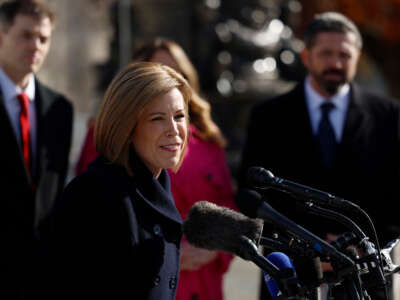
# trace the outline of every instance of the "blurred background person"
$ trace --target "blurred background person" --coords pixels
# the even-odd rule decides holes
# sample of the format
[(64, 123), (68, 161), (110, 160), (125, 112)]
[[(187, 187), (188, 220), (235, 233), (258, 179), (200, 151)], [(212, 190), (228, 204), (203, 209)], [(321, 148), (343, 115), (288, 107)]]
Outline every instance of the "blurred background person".
[[(162, 63), (173, 68), (184, 76), (194, 91), (192, 99), (189, 104), (190, 131), (188, 143), (188, 149), (181, 167), (177, 173), (169, 171), (171, 182), (171, 188), (175, 203), (183, 219), (185, 219), (191, 206), (198, 201), (205, 200), (227, 207), (234, 208), (234, 195), (230, 173), (226, 163), (224, 149), (226, 141), (217, 125), (213, 122), (209, 103), (200, 96), (200, 86), (197, 73), (185, 52), (178, 44), (170, 40), (162, 38), (155, 38), (145, 44), (134, 53), (132, 61), (148, 61)], [(233, 257), (229, 254), (220, 252), (196, 248), (188, 243), (183, 238), (182, 250), (180, 283), (178, 287), (177, 300), (199, 299), (218, 300), (223, 299), (223, 276), (227, 270)], [(77, 171), (81, 172), (93, 158), (97, 156), (93, 144), (93, 127), (89, 129), (78, 165)]]
[(0, 133), (2, 137), (2, 145), (0, 151), (0, 162), (3, 178), (0, 182), (2, 194), (0, 205), (0, 236), (2, 241), (0, 248), (0, 299), (27, 299), (35, 285), (34, 279), (40, 277), (37, 262), (38, 247), (41, 231), (64, 186), (68, 166), (72, 129), (72, 105), (64, 96), (50, 89), (35, 77), (47, 57), (50, 47), (55, 18), (53, 13), (48, 6), (40, 1), (8, 1), (0, 4)]
[[(246, 171), (253, 166), (264, 167), (277, 176), (316, 188), (350, 200), (364, 209), (371, 218), (376, 229), (379, 241), (382, 246), (400, 235), (400, 224), (392, 206), (399, 200), (400, 194), (396, 186), (400, 179), (400, 108), (399, 103), (389, 98), (369, 91), (354, 82), (363, 42), (360, 33), (353, 22), (344, 15), (334, 12), (317, 14), (307, 28), (304, 39), (306, 46), (301, 55), (304, 64), (308, 71), (308, 76), (291, 91), (255, 106), (249, 120), (248, 137), (244, 148), (241, 171), (241, 183), (245, 184)], [(348, 229), (336, 221), (325, 218), (310, 217), (307, 210), (300, 202), (296, 203), (280, 192), (266, 191), (266, 195), (271, 204), (281, 212), (330, 243)], [(374, 232), (359, 213), (346, 213), (376, 245)], [(299, 278), (313, 279), (310, 264), (303, 269), (298, 268)], [(378, 295), (373, 294), (373, 299), (380, 299)], [(324, 265), (325, 271), (329, 271), (328, 265)], [(238, 203), (239, 208), (247, 203)]]
[(167, 169), (177, 170), (182, 162), (187, 143), (188, 129), (188, 102), (191, 97), (191, 90), (184, 78), (172, 69), (162, 65), (145, 62), (129, 65), (117, 75), (106, 91), (95, 126), (95, 143), (99, 156), (86, 171), (71, 181), (64, 191), (62, 200), (55, 213), (55, 227), (50, 274), (54, 293), (52, 299), (175, 299), (179, 273), (180, 244), (182, 236), (182, 221), (172, 197)]

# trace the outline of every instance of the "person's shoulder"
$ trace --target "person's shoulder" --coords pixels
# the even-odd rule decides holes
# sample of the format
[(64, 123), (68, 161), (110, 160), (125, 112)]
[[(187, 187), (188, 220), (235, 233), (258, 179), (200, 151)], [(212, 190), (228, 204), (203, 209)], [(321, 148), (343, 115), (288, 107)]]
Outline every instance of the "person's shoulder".
[(39, 80), (36, 77), (36, 86), (41, 97), (48, 101), (50, 101), (53, 103), (57, 103), (57, 105), (61, 105), (66, 109), (72, 111), (72, 102), (62, 93), (57, 91), (43, 83)]
[(110, 162), (100, 155), (99, 157), (89, 164), (87, 170), (81, 174), (77, 176), (70, 182), (66, 188), (74, 188), (83, 186), (84, 187), (86, 186), (92, 188), (92, 187), (96, 188), (96, 191), (100, 191), (102, 193), (110, 187), (116, 188), (121, 187), (122, 183), (126, 180), (127, 175), (123, 168), (115, 164)]
[(256, 104), (252, 109), (252, 115), (264, 115), (265, 113), (274, 114), (278, 111), (284, 109), (286, 110), (288, 106), (290, 106), (294, 101), (298, 101), (299, 97), (304, 97), (304, 91), (303, 82), (299, 82), (290, 90), (285, 92), (278, 95), (273, 96), (263, 100)]
[(97, 172), (89, 171), (91, 170), (87, 170), (81, 174), (76, 176), (69, 182), (65, 188), (63, 193), (64, 197), (68, 197), (72, 194), (78, 193), (87, 194), (104, 194), (105, 190), (105, 185), (106, 180), (104, 176)]
[(96, 207), (97, 211), (112, 209), (112, 207), (119, 207), (122, 199), (123, 199), (129, 194), (129, 190), (127, 187), (127, 179), (117, 171), (116, 172), (117, 167), (105, 163), (98, 158), (90, 165), (86, 171), (72, 179), (67, 185), (63, 191), (59, 207), (63, 207), (66, 209), (73, 209), (76, 207), (80, 207), (87, 210)]
[(352, 87), (356, 98), (355, 100), (363, 106), (373, 112), (380, 112), (384, 113), (387, 112), (391, 112), (400, 113), (400, 100), (387, 95), (382, 94), (377, 92), (368, 90), (369, 89), (362, 88), (356, 84), (353, 84)]

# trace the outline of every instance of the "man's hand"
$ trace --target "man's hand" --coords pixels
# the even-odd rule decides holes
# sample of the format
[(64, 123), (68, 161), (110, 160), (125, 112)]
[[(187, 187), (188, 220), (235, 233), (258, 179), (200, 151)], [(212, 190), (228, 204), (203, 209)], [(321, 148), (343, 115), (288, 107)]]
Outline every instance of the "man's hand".
[[(322, 262), (321, 264), (323, 272), (333, 272), (333, 267), (332, 269), (331, 263)], [(339, 237), (339, 235), (330, 233), (329, 232), (326, 236), (325, 240), (328, 244), (329, 243), (335, 240)]]
[[(321, 263), (323, 272), (332, 272), (333, 270), (333, 269), (330, 263), (327, 263), (323, 262)], [(329, 243), (337, 239), (340, 235), (329, 233), (326, 236), (325, 241)], [(349, 248), (354, 248), (356, 251), (359, 257), (363, 256), (362, 255), (362, 253), (359, 248), (353, 246), (349, 246)]]

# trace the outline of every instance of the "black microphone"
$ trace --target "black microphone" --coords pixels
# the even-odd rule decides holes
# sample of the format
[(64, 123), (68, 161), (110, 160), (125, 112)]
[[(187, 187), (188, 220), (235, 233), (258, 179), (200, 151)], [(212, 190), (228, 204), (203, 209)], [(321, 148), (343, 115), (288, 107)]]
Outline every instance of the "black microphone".
[(333, 195), (329, 193), (303, 185), (274, 176), (271, 172), (261, 167), (252, 167), (248, 169), (247, 176), (247, 180), (250, 185), (254, 187), (263, 189), (270, 188), (290, 194), (305, 201), (313, 200), (321, 205), (345, 209), (359, 209), (359, 206), (349, 201)]
[(242, 203), (238, 209), (242, 208), (243, 213), (250, 217), (256, 217), (262, 219), (267, 222), (272, 223), (297, 237), (302, 240), (310, 244), (313, 249), (327, 257), (333, 258), (338, 262), (343, 264), (347, 267), (354, 266), (354, 262), (348, 257), (320, 238), (294, 222), (288, 218), (282, 215), (265, 202), (263, 200), (261, 195), (253, 190), (241, 189), (238, 193), (237, 197), (241, 199), (238, 203)]
[(183, 225), (183, 230), (188, 242), (197, 247), (212, 250), (220, 250), (234, 254), (246, 260), (252, 261), (263, 270), (268, 272), (273, 276), (279, 277), (279, 269), (270, 262), (257, 251), (257, 246), (253, 243), (261, 237), (263, 225), (261, 220), (254, 220), (228, 208), (219, 206), (215, 204), (205, 201), (201, 201), (194, 204), (189, 212), (188, 216)]

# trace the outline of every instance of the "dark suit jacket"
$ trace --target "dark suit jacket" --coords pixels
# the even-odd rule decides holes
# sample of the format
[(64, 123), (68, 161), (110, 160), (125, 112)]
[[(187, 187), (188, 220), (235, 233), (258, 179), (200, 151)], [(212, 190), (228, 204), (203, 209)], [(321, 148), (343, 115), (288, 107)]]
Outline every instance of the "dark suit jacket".
[[(0, 92), (0, 136), (2, 140), (0, 151), (1, 178), (0, 183), (1, 198), (0, 205), (0, 235), (1, 239), (0, 254), (0, 274), (4, 274), (9, 281), (0, 283), (0, 299), (3, 292), (9, 290), (12, 295), (19, 292), (22, 274), (27, 274), (26, 266), (32, 258), (40, 227), (48, 215), (61, 191), (64, 185), (68, 164), (68, 159), (71, 141), (72, 121), (72, 106), (63, 96), (53, 91), (36, 81), (36, 96), (35, 100), (37, 119), (36, 173), (33, 183), (27, 173), (20, 146), (13, 129)], [(15, 299), (15, 296), (7, 296), (6, 299)], [(35, 184), (37, 188), (33, 190), (31, 183)]]
[(51, 265), (54, 270), (49, 272), (54, 281), (55, 292), (48, 298), (53, 299), (155, 299), (171, 300), (175, 298), (179, 272), (180, 246), (182, 235), (182, 221), (173, 201), (167, 172), (163, 170), (158, 180), (154, 178), (150, 172), (135, 155), (132, 164), (135, 176), (128, 176), (125, 169), (100, 157), (89, 166), (88, 170), (74, 179), (66, 188), (61, 201), (61, 206), (56, 209), (52, 259)]
[[(334, 170), (326, 170), (321, 164), (305, 101), (304, 84), (302, 83), (288, 93), (260, 104), (253, 109), (249, 122), (247, 142), (244, 149), (240, 174), (240, 182), (244, 185), (246, 169), (252, 166), (260, 166), (270, 170), (274, 175), (322, 190), (355, 202), (370, 215), (378, 231), (378, 235), (382, 243), (397, 237), (400, 223), (398, 214), (393, 208), (400, 195), (398, 187), (400, 180), (400, 109), (398, 103), (373, 94), (362, 91), (357, 85), (352, 84), (350, 102), (344, 128), (342, 140), (338, 147), (337, 157)], [(290, 200), (281, 193), (268, 192), (270, 204), (308, 229), (324, 237), (326, 232), (340, 233), (344, 229), (335, 222), (321, 218), (304, 214), (296, 205), (294, 200)], [(366, 220), (356, 216), (354, 220), (365, 230)], [(366, 235), (371, 237), (371, 232), (366, 230)]]

